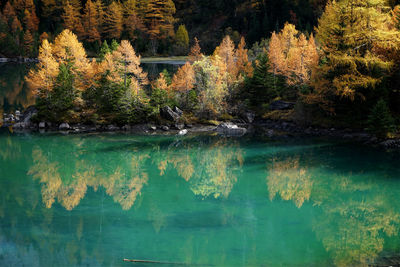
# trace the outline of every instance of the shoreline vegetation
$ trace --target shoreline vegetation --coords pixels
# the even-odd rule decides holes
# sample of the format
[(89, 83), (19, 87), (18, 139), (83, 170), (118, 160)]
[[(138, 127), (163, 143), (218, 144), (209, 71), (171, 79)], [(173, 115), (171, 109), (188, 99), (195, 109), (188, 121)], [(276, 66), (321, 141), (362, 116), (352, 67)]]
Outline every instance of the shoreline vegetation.
[[(171, 64), (184, 65), (188, 59), (188, 57), (186, 56), (171, 56), (169, 57), (145, 57), (141, 58), (141, 63), (148, 63), (167, 64)], [(0, 56), (0, 63), (28, 63), (32, 62), (35, 63), (40, 62), (38, 58), (15, 57), (7, 58), (1, 58)], [(89, 58), (92, 60), (99, 60), (96, 58)]]
[[(234, 122), (273, 121), (293, 123), (304, 129), (349, 129), (358, 132), (367, 132), (377, 140), (398, 139), (400, 120), (400, 92), (397, 88), (400, 84), (400, 8), (392, 8), (383, 0), (354, 1), (343, 0), (328, 2), (313, 33), (299, 31), (295, 25), (287, 22), (280, 31), (273, 32), (270, 38), (247, 48), (244, 36), (235, 41), (228, 33), (210, 55), (203, 54), (200, 41), (195, 37), (187, 57), (171, 57), (167, 59), (182, 63), (176, 73), (161, 72), (156, 79), (150, 80), (141, 67), (141, 62), (155, 63), (166, 62), (162, 57), (140, 58), (129, 40), (113, 41), (109, 44), (104, 41), (95, 60), (90, 58), (83, 44), (73, 30), (65, 29), (51, 41), (44, 37), (39, 49), (38, 64), (26, 77), (27, 83), (36, 96), (36, 113), (32, 115), (29, 122), (40, 128), (45, 128), (50, 125), (98, 125), (102, 128), (119, 128), (146, 123), (182, 130), (188, 125), (218, 125), (222, 122)], [(23, 122), (13, 127), (31, 127)], [(4, 119), (13, 122), (13, 117)]]

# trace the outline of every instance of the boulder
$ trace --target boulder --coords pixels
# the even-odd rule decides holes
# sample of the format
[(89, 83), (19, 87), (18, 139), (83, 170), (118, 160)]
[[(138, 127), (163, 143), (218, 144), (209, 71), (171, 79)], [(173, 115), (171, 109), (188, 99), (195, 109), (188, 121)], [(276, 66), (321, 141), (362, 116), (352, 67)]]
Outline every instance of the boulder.
[(240, 127), (232, 123), (228, 122), (226, 123), (222, 123), (219, 125), (218, 125), (216, 129), (218, 133), (229, 136), (240, 136), (244, 135), (247, 131), (247, 129)]
[(20, 117), (20, 121), (24, 123), (25, 127), (30, 127), (31, 125), (31, 118), (35, 115), (36, 115), (38, 111), (37, 110), (35, 106), (29, 106), (24, 112), (21, 118)]
[(59, 130), (69, 130), (71, 128), (69, 124), (67, 123), (62, 123), (61, 125), (60, 123)]
[(182, 136), (187, 134), (188, 132), (188, 130), (184, 129), (182, 130), (180, 130), (178, 134), (178, 135)]
[(387, 149), (392, 148), (399, 148), (400, 146), (400, 140), (392, 139), (388, 140), (384, 140), (386, 141), (380, 143), (380, 145)]
[(173, 110), (174, 112), (180, 116), (184, 115), (183, 114), (183, 111), (177, 107), (175, 106)]
[(177, 123), (176, 125), (175, 123), (175, 128), (178, 130), (183, 130), (185, 126), (183, 123)]
[(164, 131), (169, 131), (169, 127), (167, 126), (163, 126), (160, 128)]
[(177, 113), (172, 110), (169, 106), (166, 106), (161, 109), (160, 114), (163, 118), (172, 121), (177, 122), (181, 116)]
[(107, 128), (108, 131), (115, 131), (120, 130), (120, 128), (114, 125), (108, 125)]
[(39, 128), (44, 129), (42, 128), (46, 128), (46, 123), (44, 122), (40, 122), (39, 124)]
[(269, 109), (272, 110), (289, 110), (294, 108), (295, 104), (296, 103), (291, 102), (281, 101), (282, 100), (278, 100), (271, 103), (270, 102)]
[(157, 129), (157, 127), (155, 126), (151, 126), (148, 128), (152, 131), (156, 131)]
[(242, 116), (246, 123), (250, 123), (250, 124), (254, 122), (255, 117), (255, 113), (251, 112), (245, 112)]
[(19, 122), (15, 124), (14, 123), (13, 128), (18, 129), (24, 129), (25, 127), (25, 123), (21, 122)]
[(271, 138), (272, 137), (275, 135), (275, 131), (272, 129), (268, 129), (266, 132), (266, 136)]
[(122, 128), (122, 130), (126, 131), (130, 131), (132, 127), (129, 125), (124, 125)]

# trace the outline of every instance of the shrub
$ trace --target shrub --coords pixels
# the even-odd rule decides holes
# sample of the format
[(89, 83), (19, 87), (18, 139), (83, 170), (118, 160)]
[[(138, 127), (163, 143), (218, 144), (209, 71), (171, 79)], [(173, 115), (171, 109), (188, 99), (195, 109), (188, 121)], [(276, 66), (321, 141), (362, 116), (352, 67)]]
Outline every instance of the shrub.
[(394, 124), (394, 120), (390, 112), (390, 110), (385, 100), (381, 99), (380, 99), (372, 109), (370, 114), (368, 118), (368, 126), (367, 130), (374, 134), (378, 137), (383, 138), (387, 137), (387, 134), (395, 129)]

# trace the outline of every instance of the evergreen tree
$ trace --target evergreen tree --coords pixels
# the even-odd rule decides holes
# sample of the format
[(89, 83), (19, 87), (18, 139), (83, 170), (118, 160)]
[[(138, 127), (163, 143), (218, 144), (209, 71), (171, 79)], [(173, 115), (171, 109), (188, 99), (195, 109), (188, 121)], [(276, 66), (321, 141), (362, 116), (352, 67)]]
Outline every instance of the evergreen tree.
[(118, 49), (119, 45), (117, 41), (114, 39), (113, 39), (111, 43), (110, 48), (111, 52), (112, 52)]
[(189, 36), (187, 31), (185, 25), (180, 25), (175, 35), (175, 38), (177, 46), (185, 51), (188, 49), (189, 45)]
[(110, 53), (111, 53), (111, 49), (110, 49), (106, 40), (105, 40), (102, 45), (100, 49), (100, 52), (98, 56), (101, 62), (102, 61), (103, 61), (106, 55)]
[(243, 89), (241, 93), (242, 99), (246, 99), (249, 101), (249, 105), (254, 108), (260, 108), (263, 104), (267, 104), (275, 98), (281, 96), (282, 96), (282, 92), (285, 87), (285, 83), (283, 77), (270, 72), (270, 66), (267, 53), (262, 53), (264, 54), (260, 54), (253, 64), (254, 68), (253, 75), (246, 77), (244, 84)]
[(377, 135), (378, 137), (383, 138), (387, 137), (388, 133), (394, 130), (394, 120), (392, 116), (385, 100), (381, 99), (380, 99), (372, 109), (368, 119), (368, 130), (373, 133)]

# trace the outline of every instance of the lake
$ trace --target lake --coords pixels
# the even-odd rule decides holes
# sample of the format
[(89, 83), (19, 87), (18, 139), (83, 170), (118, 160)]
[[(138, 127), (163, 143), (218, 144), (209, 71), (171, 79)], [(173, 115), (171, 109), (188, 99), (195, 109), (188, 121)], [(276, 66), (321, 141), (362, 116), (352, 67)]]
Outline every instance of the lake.
[(157, 263), (141, 265), (122, 261), (126, 259), (150, 260), (173, 263), (162, 266), (175, 266), (179, 263), (188, 266), (360, 266), (398, 261), (400, 250), (400, 168), (400, 152), (387, 152), (369, 147), (349, 144), (339, 140), (305, 139), (274, 140), (255, 136), (232, 138), (209, 135), (196, 135), (183, 137), (167, 136), (140, 136), (124, 134), (81, 134), (77, 135), (45, 134), (13, 134), (2, 131), (0, 140), (0, 266), (161, 266)]

